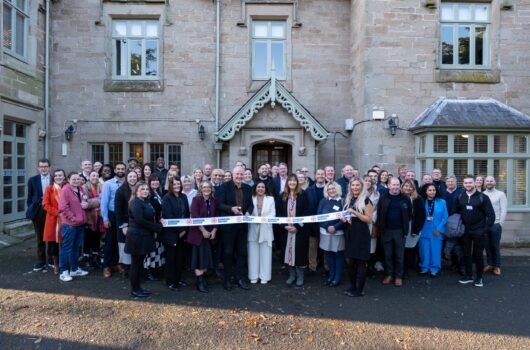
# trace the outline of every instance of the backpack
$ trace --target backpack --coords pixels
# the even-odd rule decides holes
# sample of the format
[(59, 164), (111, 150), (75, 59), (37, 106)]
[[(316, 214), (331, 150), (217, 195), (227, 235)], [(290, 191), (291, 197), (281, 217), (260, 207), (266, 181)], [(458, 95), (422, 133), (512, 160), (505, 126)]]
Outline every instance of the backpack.
[(465, 230), (465, 226), (462, 222), (460, 214), (456, 213), (449, 216), (447, 221), (446, 230), (444, 234), (445, 238), (458, 238), (462, 236), (464, 234)]

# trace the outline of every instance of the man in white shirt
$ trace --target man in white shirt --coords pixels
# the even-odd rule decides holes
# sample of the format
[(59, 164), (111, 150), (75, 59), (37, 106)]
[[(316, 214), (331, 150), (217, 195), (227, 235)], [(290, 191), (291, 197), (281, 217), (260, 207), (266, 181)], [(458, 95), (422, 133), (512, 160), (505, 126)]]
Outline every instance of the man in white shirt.
[(487, 258), (487, 264), (484, 268), (484, 272), (491, 272), (497, 276), (501, 276), (500, 261), (500, 242), (502, 231), (502, 227), (505, 221), (507, 212), (507, 198), (505, 193), (495, 188), (496, 184), (495, 178), (492, 176), (486, 176), (485, 183), (486, 190), (483, 192), (490, 198), (495, 214), (495, 224), (488, 230), (485, 247)]

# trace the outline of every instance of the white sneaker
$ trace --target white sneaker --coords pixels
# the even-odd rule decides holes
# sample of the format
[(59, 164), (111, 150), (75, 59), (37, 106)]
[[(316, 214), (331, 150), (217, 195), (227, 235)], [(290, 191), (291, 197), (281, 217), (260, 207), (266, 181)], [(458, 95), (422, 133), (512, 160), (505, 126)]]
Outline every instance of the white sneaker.
[(68, 271), (64, 271), (64, 272), (60, 274), (59, 279), (64, 282), (67, 282), (72, 281), (72, 277), (71, 277), (69, 272)]
[(88, 275), (88, 272), (79, 268), (77, 270), (70, 273), (70, 276), (75, 277), (80, 277)]

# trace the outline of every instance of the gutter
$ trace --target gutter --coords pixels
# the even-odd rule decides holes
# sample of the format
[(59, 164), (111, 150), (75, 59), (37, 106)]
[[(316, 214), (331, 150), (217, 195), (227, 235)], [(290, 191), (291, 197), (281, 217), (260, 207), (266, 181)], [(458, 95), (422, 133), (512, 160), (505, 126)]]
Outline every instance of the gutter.
[(49, 98), (49, 43), (50, 31), (49, 27), (50, 23), (50, 0), (45, 0), (45, 9), (46, 13), (45, 18), (45, 55), (44, 68), (45, 72), (44, 91), (44, 129), (46, 132), (46, 136), (44, 140), (44, 158), (49, 158)]
[[(219, 129), (219, 124), (220, 94), (220, 26), (221, 19), (220, 18), (221, 4), (221, 0), (216, 0), (216, 55), (215, 78), (215, 130), (216, 136)], [(217, 168), (220, 168), (221, 158), (221, 147), (215, 147), (216, 153), (216, 164)], [(218, 142), (217, 135), (215, 142)]]

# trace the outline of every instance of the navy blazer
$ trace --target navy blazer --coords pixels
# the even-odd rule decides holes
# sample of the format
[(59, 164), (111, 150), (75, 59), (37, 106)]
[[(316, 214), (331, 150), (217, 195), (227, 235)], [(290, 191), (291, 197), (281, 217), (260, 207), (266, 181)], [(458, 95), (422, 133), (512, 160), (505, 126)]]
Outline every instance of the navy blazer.
[(29, 178), (28, 183), (27, 208), (26, 214), (26, 218), (34, 220), (40, 208), (42, 208), (42, 203), (44, 192), (42, 188), (41, 179), (41, 174)]

